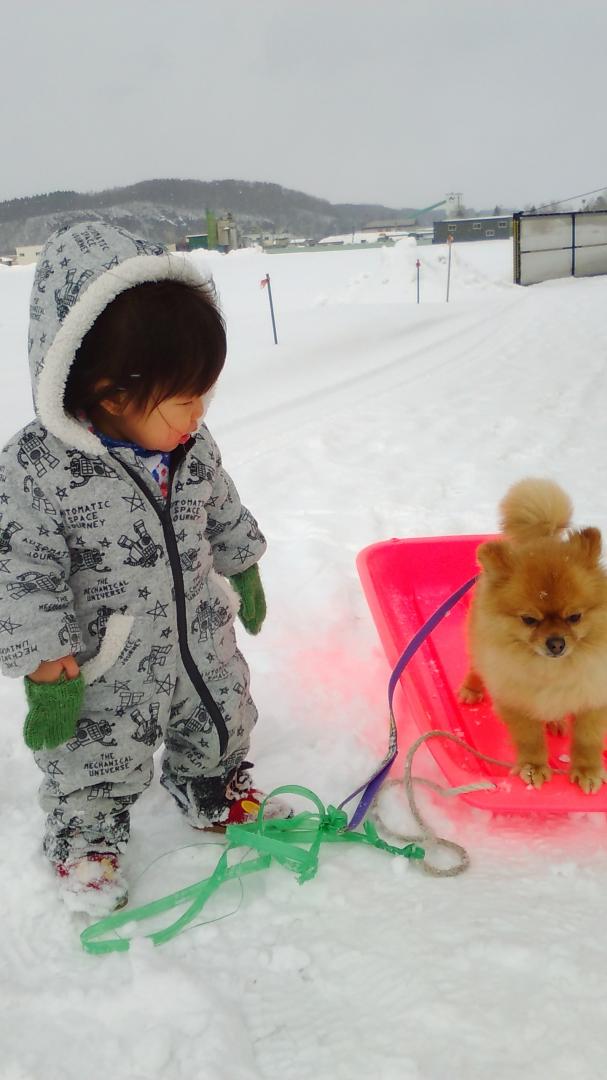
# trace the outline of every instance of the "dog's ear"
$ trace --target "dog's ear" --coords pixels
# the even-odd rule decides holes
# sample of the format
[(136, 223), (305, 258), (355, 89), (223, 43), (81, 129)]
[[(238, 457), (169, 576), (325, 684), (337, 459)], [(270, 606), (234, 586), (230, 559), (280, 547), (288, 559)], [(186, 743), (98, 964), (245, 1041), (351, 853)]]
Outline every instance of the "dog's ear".
[(513, 566), (513, 554), (510, 544), (506, 541), (489, 541), (480, 545), (477, 551), (477, 559), (491, 580), (497, 581), (507, 578), (511, 573)]
[(569, 542), (584, 561), (591, 566), (597, 565), (600, 559), (602, 550), (602, 539), (600, 529), (593, 527), (588, 527), (581, 530), (573, 532), (569, 538)]

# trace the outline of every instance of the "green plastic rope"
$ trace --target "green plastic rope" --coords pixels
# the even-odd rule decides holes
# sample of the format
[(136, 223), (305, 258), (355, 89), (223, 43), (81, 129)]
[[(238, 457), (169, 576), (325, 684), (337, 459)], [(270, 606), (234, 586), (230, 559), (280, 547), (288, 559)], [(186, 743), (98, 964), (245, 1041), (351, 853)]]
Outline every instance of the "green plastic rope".
[[(270, 867), (273, 860), (296, 874), (300, 884), (313, 879), (317, 872), (320, 848), (323, 842), (363, 843), (408, 859), (424, 859), (425, 850), (413, 842), (400, 847), (389, 844), (380, 838), (374, 825), (367, 820), (360, 832), (347, 831), (348, 818), (346, 812), (329, 805), (326, 809), (320, 799), (308, 788), (296, 785), (277, 787), (261, 804), (256, 822), (228, 826), (226, 830), (227, 844), (212, 874), (205, 879), (162, 898), (131, 910), (127, 908), (94, 923), (82, 932), (81, 941), (85, 951), (96, 955), (129, 949), (130, 937), (115, 936), (118, 930), (128, 925), (142, 922), (187, 904), (185, 911), (166, 928), (143, 935), (157, 945), (167, 942), (184, 930), (201, 911), (211, 896), (225, 883)], [(306, 811), (287, 819), (264, 819), (265, 803), (280, 793), (301, 796), (314, 804), (317, 811)], [(229, 866), (229, 852), (239, 848), (248, 848), (257, 853), (256, 857)]]

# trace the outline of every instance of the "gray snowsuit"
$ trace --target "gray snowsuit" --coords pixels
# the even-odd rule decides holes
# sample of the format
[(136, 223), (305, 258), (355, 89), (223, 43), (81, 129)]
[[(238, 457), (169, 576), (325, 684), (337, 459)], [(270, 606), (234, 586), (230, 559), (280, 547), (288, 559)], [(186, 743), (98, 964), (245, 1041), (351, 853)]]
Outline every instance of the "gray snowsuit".
[(94, 433), (64, 412), (64, 384), (77, 347), (99, 314), (122, 291), (143, 282), (170, 279), (200, 284), (201, 276), (184, 256), (169, 254), (115, 226), (97, 221), (60, 229), (47, 241), (37, 264), (30, 305), (29, 357), (37, 418), (12, 438), (0, 456), (0, 666), (7, 676), (25, 676), (44, 660), (75, 654), (86, 682), (84, 707), (74, 738), (52, 751), (37, 752), (34, 759), (45, 774), (40, 790), (41, 805), (48, 815), (44, 846), (49, 859), (57, 862), (87, 850), (120, 851), (129, 837), (129, 807), (152, 780), (154, 752), (164, 739), (161, 781), (191, 820), (205, 824), (246, 752), (257, 713), (249, 692), (249, 670), (235, 643), (234, 622), (240, 599), (226, 579), (258, 562), (266, 542), (222, 466), (219, 450), (207, 428), (172, 453), (168, 496), (165, 501), (152, 475), (129, 447), (107, 449)]

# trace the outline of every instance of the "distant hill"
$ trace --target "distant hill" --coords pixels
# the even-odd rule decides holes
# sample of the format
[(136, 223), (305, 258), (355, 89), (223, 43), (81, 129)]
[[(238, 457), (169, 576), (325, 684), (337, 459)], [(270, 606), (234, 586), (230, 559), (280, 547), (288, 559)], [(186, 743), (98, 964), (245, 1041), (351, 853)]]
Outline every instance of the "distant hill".
[(410, 208), (393, 208), (372, 204), (336, 204), (270, 183), (224, 180), (207, 182), (195, 180), (155, 179), (128, 186), (91, 193), (63, 191), (0, 202), (0, 254), (8, 254), (16, 245), (41, 243), (59, 225), (99, 216), (112, 221), (146, 238), (170, 244), (186, 234), (204, 230), (206, 208), (218, 213), (230, 211), (245, 234), (250, 230), (288, 232), (315, 238), (356, 229), (371, 220), (407, 217), (414, 213)]

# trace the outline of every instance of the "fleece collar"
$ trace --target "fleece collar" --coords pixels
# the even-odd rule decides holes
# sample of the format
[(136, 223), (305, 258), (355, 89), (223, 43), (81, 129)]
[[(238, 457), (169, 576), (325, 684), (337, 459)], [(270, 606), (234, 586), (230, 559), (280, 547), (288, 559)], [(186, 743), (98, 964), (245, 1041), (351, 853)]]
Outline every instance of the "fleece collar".
[(207, 280), (185, 255), (168, 253), (158, 246), (134, 237), (125, 230), (105, 222), (95, 221), (61, 229), (50, 237), (40, 255), (33, 284), (30, 311), (29, 355), (35, 408), (44, 427), (68, 446), (97, 455), (109, 453), (98, 437), (64, 410), (64, 393), (68, 374), (76, 352), (84, 336), (107, 305), (125, 290), (142, 283), (169, 280), (199, 285)]

